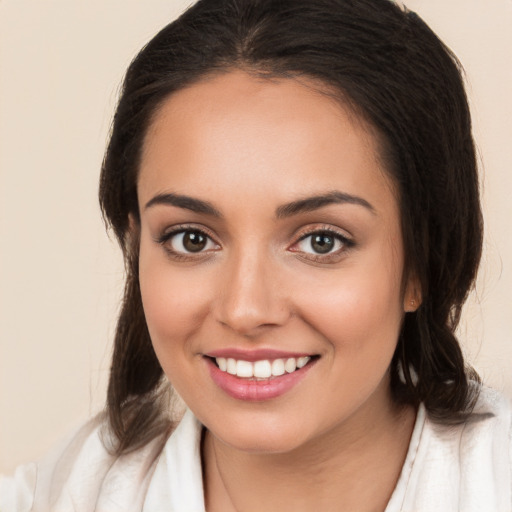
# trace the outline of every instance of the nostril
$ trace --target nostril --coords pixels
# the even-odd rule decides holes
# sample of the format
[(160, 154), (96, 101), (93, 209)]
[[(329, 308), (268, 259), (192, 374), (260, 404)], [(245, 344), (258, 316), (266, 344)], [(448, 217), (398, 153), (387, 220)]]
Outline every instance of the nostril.
[(281, 325), (285, 322), (289, 316), (287, 305), (283, 292), (277, 285), (277, 269), (273, 269), (267, 255), (259, 254), (239, 254), (227, 263), (229, 272), (219, 274), (219, 293), (216, 295), (214, 309), (217, 319), (223, 326), (228, 327), (238, 334), (250, 336), (264, 329)]
[(269, 300), (260, 304), (256, 303), (251, 304), (229, 303), (219, 304), (219, 308), (217, 311), (217, 320), (223, 326), (235, 332), (240, 335), (251, 337), (269, 329), (281, 326), (285, 324), (291, 316), (285, 307), (276, 304)]

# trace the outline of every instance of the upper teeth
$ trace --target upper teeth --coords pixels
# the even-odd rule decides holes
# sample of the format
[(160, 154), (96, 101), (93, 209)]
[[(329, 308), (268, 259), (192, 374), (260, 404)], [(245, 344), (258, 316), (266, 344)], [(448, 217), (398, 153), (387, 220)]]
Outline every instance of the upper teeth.
[(215, 359), (219, 368), (223, 371), (239, 377), (248, 378), (254, 377), (263, 379), (282, 375), (285, 373), (290, 373), (305, 366), (311, 358), (310, 356), (302, 356), (304, 357), (295, 358), (268, 360), (260, 360), (253, 362), (242, 360), (236, 360), (232, 358), (224, 358), (220, 357)]

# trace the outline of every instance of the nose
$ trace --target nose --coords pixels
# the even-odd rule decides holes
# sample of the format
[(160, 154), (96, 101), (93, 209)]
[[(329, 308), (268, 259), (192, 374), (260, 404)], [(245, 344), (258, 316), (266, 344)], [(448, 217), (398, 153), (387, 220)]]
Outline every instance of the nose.
[(216, 302), (215, 312), (218, 322), (241, 335), (249, 337), (254, 337), (270, 328), (284, 325), (290, 316), (290, 310), (282, 280), (279, 278), (280, 270), (269, 254), (262, 251), (253, 251), (249, 252), (233, 254), (226, 262), (221, 274), (221, 283)]

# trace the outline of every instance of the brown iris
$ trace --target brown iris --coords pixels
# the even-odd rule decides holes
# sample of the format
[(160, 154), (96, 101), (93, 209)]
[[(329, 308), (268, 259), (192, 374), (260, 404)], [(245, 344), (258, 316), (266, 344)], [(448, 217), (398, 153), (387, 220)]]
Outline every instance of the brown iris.
[(185, 249), (189, 252), (198, 252), (204, 249), (207, 243), (207, 237), (200, 232), (190, 231), (186, 231), (183, 236), (183, 245)]
[(323, 254), (330, 252), (333, 248), (335, 243), (334, 237), (327, 234), (317, 234), (311, 237), (311, 246), (314, 251), (318, 253)]

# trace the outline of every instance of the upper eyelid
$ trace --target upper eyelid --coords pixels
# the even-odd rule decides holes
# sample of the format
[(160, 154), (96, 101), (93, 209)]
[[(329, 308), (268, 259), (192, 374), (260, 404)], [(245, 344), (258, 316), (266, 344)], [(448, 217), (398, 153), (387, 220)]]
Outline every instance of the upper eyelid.
[(343, 234), (338, 231), (331, 229), (314, 229), (314, 230), (304, 233), (300, 235), (298, 241), (302, 240), (307, 237), (316, 234), (320, 234), (327, 233), (345, 239), (349, 239), (349, 237)]
[[(329, 225), (323, 224), (320, 224), (301, 228), (295, 231), (295, 235), (292, 235), (292, 240), (289, 244), (290, 248), (309, 236), (319, 233), (328, 233), (346, 242), (354, 243), (352, 236), (348, 234), (345, 230)], [(154, 238), (156, 242), (163, 243), (168, 240), (173, 236), (188, 231), (196, 231), (200, 232), (211, 239), (214, 243), (222, 247), (217, 236), (210, 229), (203, 225), (193, 223), (189, 224), (185, 223), (167, 227), (158, 235)]]
[(202, 233), (208, 237), (217, 244), (220, 245), (215, 236), (209, 229), (204, 226), (201, 226), (193, 224), (178, 224), (166, 228), (158, 235), (154, 238), (158, 242), (162, 242), (167, 240), (173, 236), (187, 231), (194, 231)]
[(309, 236), (319, 233), (328, 233), (338, 237), (344, 240), (353, 241), (352, 236), (348, 234), (345, 230), (326, 225), (320, 225), (305, 230), (298, 234), (296, 240), (293, 242), (294, 244), (301, 241)]

